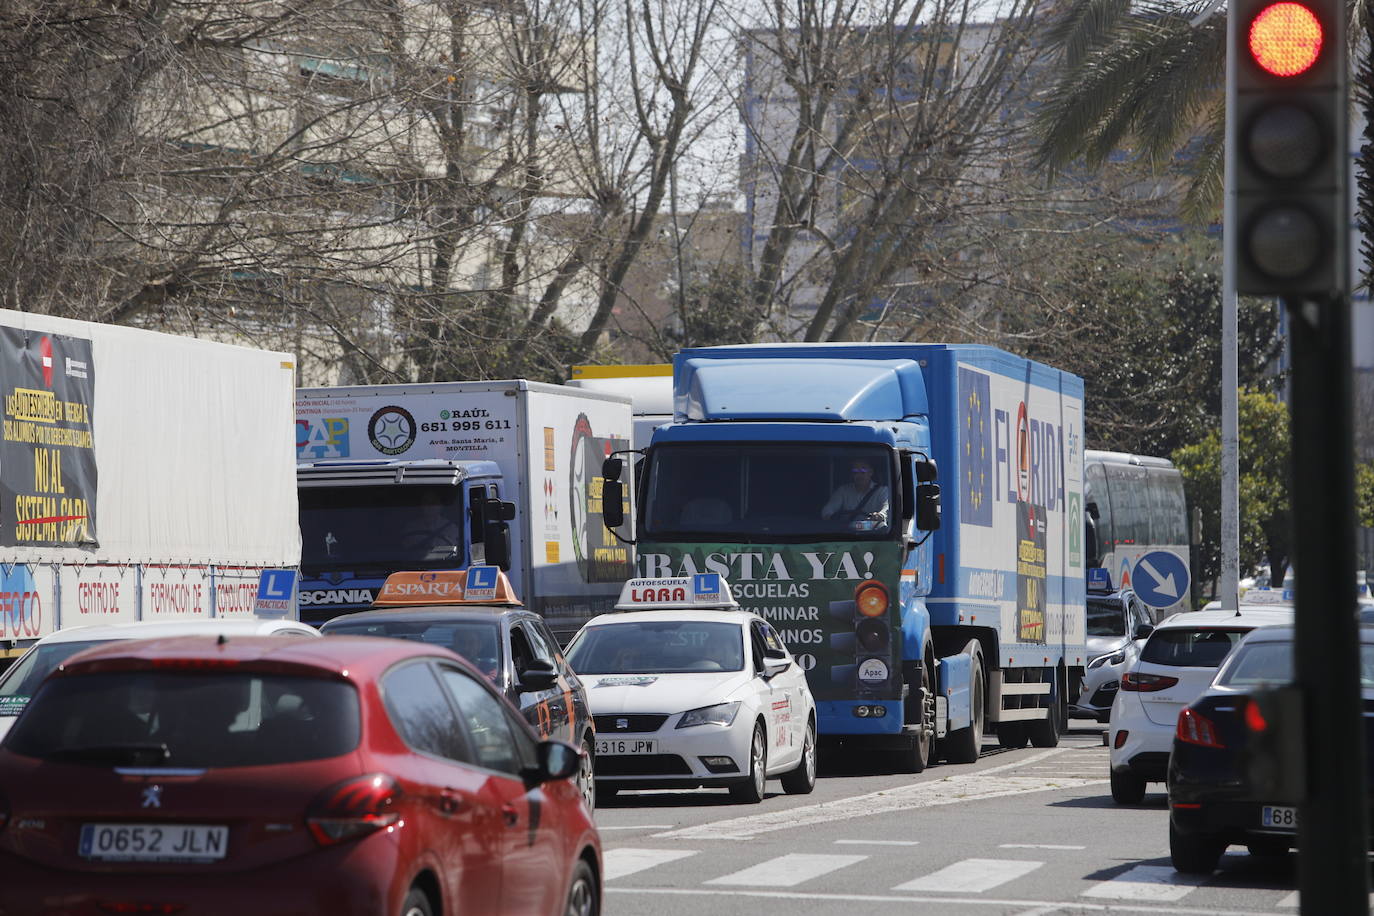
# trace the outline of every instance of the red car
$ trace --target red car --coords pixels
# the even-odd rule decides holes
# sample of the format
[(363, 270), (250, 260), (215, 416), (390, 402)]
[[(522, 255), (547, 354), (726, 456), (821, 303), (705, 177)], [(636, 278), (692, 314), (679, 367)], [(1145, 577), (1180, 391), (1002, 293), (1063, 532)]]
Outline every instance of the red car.
[(315, 640), (187, 637), (115, 643), (78, 654), (46, 679), (0, 747), (0, 914), (295, 914), (435, 916), (439, 914), (598, 914), (601, 906), (601, 850), (592, 816), (572, 779), (581, 764), (580, 750), (560, 741), (541, 740), (481, 674), (448, 650), (409, 641), (358, 637)]

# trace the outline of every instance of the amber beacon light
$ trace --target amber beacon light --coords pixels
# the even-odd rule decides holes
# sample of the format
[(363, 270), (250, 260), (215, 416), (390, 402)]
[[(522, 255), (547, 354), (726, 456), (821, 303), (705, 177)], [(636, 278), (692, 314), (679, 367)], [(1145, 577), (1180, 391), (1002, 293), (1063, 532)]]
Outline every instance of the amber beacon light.
[(1308, 2), (1301, 0), (1233, 0), (1235, 67), (1228, 98), (1236, 174), (1232, 184), (1236, 196), (1234, 224), (1225, 227), (1227, 245), (1236, 266), (1237, 289), (1243, 293), (1294, 298), (1324, 296), (1341, 287), (1344, 272), (1348, 272), (1348, 211), (1346, 201), (1346, 58), (1344, 46), (1344, 0)]

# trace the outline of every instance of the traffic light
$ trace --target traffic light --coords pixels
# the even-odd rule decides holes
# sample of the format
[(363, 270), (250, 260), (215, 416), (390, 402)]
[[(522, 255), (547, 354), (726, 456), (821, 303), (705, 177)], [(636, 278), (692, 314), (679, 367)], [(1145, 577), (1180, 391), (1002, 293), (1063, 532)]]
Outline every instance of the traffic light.
[(1306, 800), (1304, 720), (1300, 688), (1291, 686), (1253, 691), (1248, 699), (1240, 700), (1246, 735), (1241, 764), (1252, 794), (1271, 802), (1296, 804)]
[(1347, 123), (1346, 93), (1345, 0), (1241, 0), (1233, 5), (1234, 75), (1228, 99), (1236, 175), (1231, 183), (1236, 195), (1233, 225), (1225, 226), (1225, 239), (1234, 262), (1237, 290), (1242, 293), (1296, 298), (1338, 293), (1348, 288)]
[(832, 681), (839, 685), (852, 686), (859, 698), (879, 698), (887, 695), (893, 666), (892, 633), (889, 614), (891, 599), (887, 587), (876, 580), (865, 580), (856, 587), (854, 600), (831, 601), (827, 610), (831, 617), (853, 625), (854, 631), (831, 634), (831, 650), (843, 655), (854, 654), (854, 664), (834, 665), (831, 670)]

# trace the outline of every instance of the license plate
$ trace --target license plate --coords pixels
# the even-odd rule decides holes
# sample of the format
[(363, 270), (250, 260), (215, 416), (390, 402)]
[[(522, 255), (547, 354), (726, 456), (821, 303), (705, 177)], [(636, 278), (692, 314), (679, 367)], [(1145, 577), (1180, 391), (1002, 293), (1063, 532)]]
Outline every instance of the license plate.
[(1263, 806), (1261, 814), (1261, 826), (1270, 829), (1286, 831), (1297, 831), (1297, 808), (1284, 806)]
[(80, 832), (79, 854), (86, 858), (104, 861), (168, 862), (204, 862), (220, 860), (225, 857), (229, 830), (228, 826), (132, 824), (84, 824)]
[(596, 754), (601, 755), (622, 755), (653, 754), (657, 753), (657, 742), (653, 739), (596, 739)]

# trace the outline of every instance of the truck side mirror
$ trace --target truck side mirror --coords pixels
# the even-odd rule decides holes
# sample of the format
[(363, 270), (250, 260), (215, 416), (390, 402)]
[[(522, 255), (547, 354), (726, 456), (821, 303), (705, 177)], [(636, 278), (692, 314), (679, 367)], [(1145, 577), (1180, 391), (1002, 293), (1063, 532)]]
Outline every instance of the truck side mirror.
[(934, 531), (940, 529), (941, 519), (941, 503), (940, 486), (935, 483), (920, 483), (916, 489), (916, 511), (915, 515), (917, 529), (924, 531)]
[[(602, 492), (602, 515), (605, 526), (609, 528), (616, 528), (624, 524), (623, 497), (624, 485), (618, 480), (619, 468), (616, 468), (616, 477), (603, 477)], [(620, 459), (607, 459), (607, 465), (612, 461), (619, 463)]]
[(513, 502), (505, 501), (495, 498), (489, 498), (482, 502), (483, 538), (485, 549), (485, 559), (488, 564), (494, 565), (505, 571), (509, 571), (511, 563), (510, 535), (508, 521), (515, 518), (515, 506)]
[(602, 477), (608, 481), (619, 481), (623, 470), (623, 459), (616, 457), (609, 457), (604, 460), (602, 468)]
[(922, 457), (917, 459), (915, 463), (915, 472), (918, 483), (932, 483), (937, 480), (938, 474), (938, 469), (936, 463), (931, 459)]

